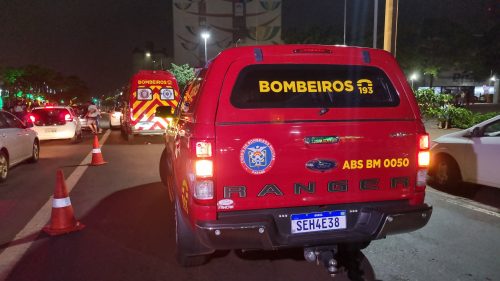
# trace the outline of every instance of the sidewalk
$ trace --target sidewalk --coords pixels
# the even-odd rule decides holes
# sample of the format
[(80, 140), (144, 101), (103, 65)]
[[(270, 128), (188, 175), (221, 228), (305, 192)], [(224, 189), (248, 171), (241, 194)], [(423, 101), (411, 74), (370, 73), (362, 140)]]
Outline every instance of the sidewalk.
[(500, 104), (484, 103), (474, 103), (476, 104), (471, 104), (464, 107), (474, 112), (484, 113), (489, 112), (500, 112)]
[(456, 128), (446, 129), (439, 129), (437, 125), (438, 121), (434, 119), (430, 119), (428, 120), (423, 120), (426, 130), (429, 134), (430, 135), (430, 139), (433, 140), (443, 135), (459, 131), (463, 130), (461, 129)]

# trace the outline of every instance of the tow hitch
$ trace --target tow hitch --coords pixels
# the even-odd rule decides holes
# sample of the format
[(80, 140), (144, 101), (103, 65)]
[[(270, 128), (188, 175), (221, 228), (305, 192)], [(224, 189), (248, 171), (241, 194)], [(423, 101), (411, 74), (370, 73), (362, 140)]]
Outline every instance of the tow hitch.
[(339, 269), (337, 260), (335, 258), (338, 252), (338, 248), (335, 244), (334, 246), (322, 247), (314, 247), (304, 248), (304, 257), (307, 261), (313, 263), (314, 261), (318, 265), (323, 264), (327, 270), (329, 274), (333, 277), (340, 272)]

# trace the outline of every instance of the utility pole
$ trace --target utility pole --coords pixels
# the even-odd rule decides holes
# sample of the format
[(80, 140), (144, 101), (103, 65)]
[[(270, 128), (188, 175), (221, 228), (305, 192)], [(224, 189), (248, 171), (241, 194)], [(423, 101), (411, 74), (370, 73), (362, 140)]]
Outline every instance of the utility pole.
[(396, 57), (396, 48), (397, 30), (398, 8), (398, 4), (399, 0), (386, 0), (385, 20), (384, 41), (384, 50), (385, 50), (391, 53)]

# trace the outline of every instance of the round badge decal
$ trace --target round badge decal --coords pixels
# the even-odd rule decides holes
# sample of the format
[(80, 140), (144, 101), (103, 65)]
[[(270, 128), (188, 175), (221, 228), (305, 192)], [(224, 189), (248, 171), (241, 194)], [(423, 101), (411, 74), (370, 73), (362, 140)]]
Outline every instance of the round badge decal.
[(256, 138), (248, 141), (244, 144), (240, 151), (240, 161), (244, 169), (248, 172), (255, 175), (263, 174), (270, 170), (274, 164), (275, 158), (275, 151), (273, 147), (269, 142), (265, 140), (260, 138)]

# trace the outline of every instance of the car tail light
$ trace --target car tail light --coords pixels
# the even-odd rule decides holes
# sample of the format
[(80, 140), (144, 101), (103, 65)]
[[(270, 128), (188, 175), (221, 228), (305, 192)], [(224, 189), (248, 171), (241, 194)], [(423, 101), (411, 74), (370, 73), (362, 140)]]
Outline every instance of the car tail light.
[(195, 186), (194, 193), (193, 195), (195, 199), (200, 200), (212, 200), (214, 197), (214, 192), (213, 181), (211, 180), (204, 180), (200, 181), (196, 181)]
[(212, 155), (212, 146), (210, 142), (204, 141), (199, 141), (195, 143), (196, 155), (196, 157), (211, 157)]
[(29, 120), (33, 123), (35, 123), (36, 119), (34, 115), (30, 114), (31, 115), (28, 115)]
[(195, 165), (196, 176), (205, 178), (214, 176), (213, 175), (213, 164), (212, 160), (200, 159), (202, 160), (196, 160)]
[(419, 149), (429, 149), (429, 135), (427, 134), (423, 135), (422, 134), (419, 138)]
[(73, 119), (70, 114), (65, 114), (64, 118), (66, 122), (67, 121), (73, 121)]
[(211, 205), (215, 204), (214, 176), (214, 150), (215, 145), (213, 140), (201, 140), (191, 139), (190, 144), (191, 156), (194, 161), (194, 170), (196, 178), (193, 184), (193, 196), (198, 204), (207, 205)]
[(418, 152), (417, 156), (418, 168), (416, 182), (416, 190), (421, 191), (425, 190), (426, 186), (427, 173), (430, 162), (430, 158), (429, 145), (430, 143), (428, 134), (423, 134), (418, 137)]
[(419, 168), (424, 167), (429, 167), (430, 158), (429, 145), (429, 136), (430, 135), (427, 134), (419, 136), (418, 164)]
[(430, 152), (428, 151), (419, 151), (418, 156), (418, 164), (419, 168), (424, 167), (429, 167), (430, 161)]

